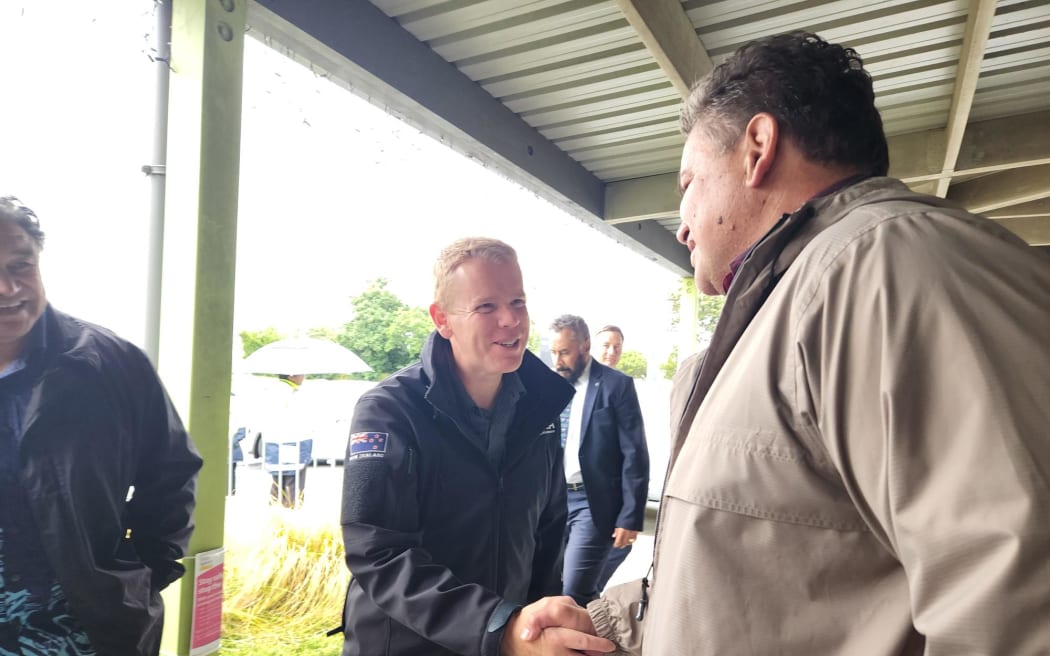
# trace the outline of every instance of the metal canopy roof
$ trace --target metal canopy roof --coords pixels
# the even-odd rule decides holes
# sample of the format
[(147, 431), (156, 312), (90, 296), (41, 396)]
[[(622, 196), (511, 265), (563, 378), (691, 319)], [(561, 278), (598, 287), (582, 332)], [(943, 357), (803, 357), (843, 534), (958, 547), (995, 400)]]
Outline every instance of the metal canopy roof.
[(873, 78), (891, 149), (891, 172), (914, 188), (950, 198), (998, 220), (1033, 244), (1050, 244), (1050, 0), (836, 0), (832, 1), (644, 0), (257, 0), (248, 5), (250, 33), (462, 151), (529, 187), (614, 238), (683, 275), (692, 275), (686, 252), (674, 239), (677, 220), (676, 178), (683, 139), (677, 128), (678, 108), (692, 81), (754, 37), (804, 28), (858, 50)]

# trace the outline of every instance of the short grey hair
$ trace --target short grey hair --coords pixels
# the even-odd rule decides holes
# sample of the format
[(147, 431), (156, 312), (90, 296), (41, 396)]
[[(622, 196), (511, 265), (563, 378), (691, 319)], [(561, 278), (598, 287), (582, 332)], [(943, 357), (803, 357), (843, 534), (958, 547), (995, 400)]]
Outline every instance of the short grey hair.
[(567, 328), (571, 330), (576, 340), (581, 344), (589, 340), (589, 330), (584, 319), (576, 315), (564, 314), (555, 319), (550, 326), (551, 332), (559, 332)]

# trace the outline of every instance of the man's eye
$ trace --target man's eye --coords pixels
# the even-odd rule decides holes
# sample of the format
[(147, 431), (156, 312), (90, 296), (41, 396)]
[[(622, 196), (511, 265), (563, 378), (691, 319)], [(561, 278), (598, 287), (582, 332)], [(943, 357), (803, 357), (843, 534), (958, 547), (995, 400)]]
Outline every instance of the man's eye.
[(484, 314), (492, 313), (496, 308), (495, 303), (485, 303), (476, 307), (474, 311), (477, 313)]
[(525, 299), (516, 299), (511, 302), (511, 307), (515, 309), (520, 309), (525, 307), (526, 303)]

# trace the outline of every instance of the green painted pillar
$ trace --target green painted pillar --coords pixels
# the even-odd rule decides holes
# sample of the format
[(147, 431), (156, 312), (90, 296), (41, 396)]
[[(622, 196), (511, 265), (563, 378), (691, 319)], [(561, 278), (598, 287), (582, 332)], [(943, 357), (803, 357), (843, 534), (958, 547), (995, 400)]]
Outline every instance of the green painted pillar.
[(199, 478), (195, 531), (185, 563), (188, 575), (165, 591), (167, 610), (162, 653), (182, 656), (189, 655), (193, 585), (194, 555), (223, 545), (228, 448), (227, 443), (233, 323), (236, 228), (239, 178), (240, 131), (246, 0), (173, 0), (166, 190), (158, 369), (205, 462)]

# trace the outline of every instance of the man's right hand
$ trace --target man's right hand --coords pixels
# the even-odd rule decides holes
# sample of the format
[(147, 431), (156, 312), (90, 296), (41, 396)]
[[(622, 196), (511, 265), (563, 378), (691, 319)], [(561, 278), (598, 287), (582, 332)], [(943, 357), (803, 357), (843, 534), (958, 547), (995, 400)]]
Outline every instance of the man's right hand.
[(595, 636), (595, 629), (587, 611), (579, 606), (568, 596), (544, 598), (523, 608), (510, 619), (502, 640), (501, 653), (507, 656), (521, 656), (582, 653), (594, 656), (615, 651), (615, 646), (611, 641)]

